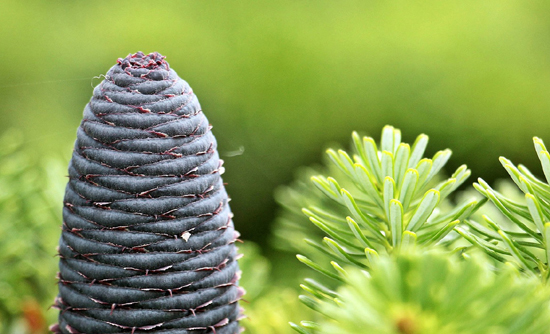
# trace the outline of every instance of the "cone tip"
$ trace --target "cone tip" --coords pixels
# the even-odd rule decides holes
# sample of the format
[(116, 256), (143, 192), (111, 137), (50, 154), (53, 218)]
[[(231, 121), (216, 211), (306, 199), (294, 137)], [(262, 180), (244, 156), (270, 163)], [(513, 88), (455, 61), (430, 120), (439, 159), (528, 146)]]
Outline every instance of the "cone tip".
[(133, 54), (129, 54), (124, 58), (118, 58), (117, 63), (124, 69), (130, 67), (130, 69), (139, 69), (143, 68), (151, 70), (155, 70), (161, 68), (169, 71), (169, 66), (165, 59), (166, 57), (157, 52), (153, 52), (147, 55), (140, 51)]

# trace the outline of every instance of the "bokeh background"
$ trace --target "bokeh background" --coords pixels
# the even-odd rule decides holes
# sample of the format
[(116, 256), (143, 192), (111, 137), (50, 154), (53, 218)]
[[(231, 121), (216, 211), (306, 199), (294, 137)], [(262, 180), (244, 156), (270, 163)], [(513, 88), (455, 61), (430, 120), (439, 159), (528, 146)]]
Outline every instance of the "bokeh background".
[[(548, 115), (550, 110), (550, 2), (541, 0), (381, 1), (250, 1), (78, 1), (0, 0), (0, 138), (0, 210), (0, 266), (4, 269), (21, 264), (38, 243), (38, 256), (55, 253), (61, 201), (64, 167), (69, 158), (82, 112), (92, 93), (92, 89), (118, 58), (140, 50), (146, 53), (156, 51), (166, 55), (169, 63), (194, 89), (218, 139), (236, 223), (244, 238), (260, 245), (253, 251), (276, 263), (282, 257), (271, 244), (271, 227), (277, 212), (273, 189), (292, 180), (297, 167), (321, 162), (323, 149), (330, 144), (348, 146), (351, 130), (377, 137), (385, 123), (402, 129), (404, 141), (412, 142), (420, 132), (430, 135), (429, 155), (448, 147), (454, 152), (448, 166), (450, 171), (465, 163), (472, 169), (473, 175), (491, 182), (506, 175), (497, 160), (501, 154), (540, 173), (530, 139), (536, 135), (550, 142)], [(35, 278), (48, 270), (38, 269), (29, 261), (20, 276), (6, 274), (0, 281), (0, 308), (6, 314), (26, 315), (42, 311), (44, 302), (34, 289), (19, 290), (20, 277), (51, 281), (42, 295), (55, 294), (54, 277)], [(31, 331), (31, 325), (11, 325), (4, 314), (4, 331)], [(49, 203), (47, 220), (39, 208)], [(37, 203), (28, 200), (42, 194)]]

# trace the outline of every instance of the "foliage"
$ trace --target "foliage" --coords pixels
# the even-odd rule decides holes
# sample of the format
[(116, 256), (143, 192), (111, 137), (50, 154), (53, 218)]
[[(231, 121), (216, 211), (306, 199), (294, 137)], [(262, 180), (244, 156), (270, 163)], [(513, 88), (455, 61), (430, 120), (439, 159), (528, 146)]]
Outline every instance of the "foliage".
[(479, 223), (474, 220), (466, 220), (467, 227), (457, 229), (468, 241), (484, 250), (489, 255), (502, 262), (511, 262), (527, 274), (539, 276), (543, 282), (547, 282), (550, 277), (549, 261), (550, 253), (550, 184), (550, 155), (541, 139), (536, 137), (533, 139), (536, 152), (541, 163), (546, 181), (540, 180), (522, 164), (517, 166), (507, 159), (501, 156), (500, 161), (518, 188), (524, 194), (518, 200), (495, 190), (481, 178), (473, 185), (481, 194), (489, 199), (502, 214), (499, 218), (505, 217), (505, 219), (494, 220), (487, 215), (482, 216), (483, 222)]
[[(443, 179), (441, 171), (450, 154), (448, 150), (437, 152), (433, 159), (421, 159), (427, 142), (427, 136), (420, 135), (411, 147), (400, 142), (400, 131), (388, 126), (383, 129), (380, 150), (373, 139), (352, 134), (355, 152), (352, 157), (344, 151), (327, 150), (331, 162), (326, 166), (302, 170), (297, 180), (290, 186), (279, 189), (275, 197), (283, 207), (275, 232), (277, 246), (308, 253), (312, 256), (297, 255), (299, 260), (318, 273), (315, 279), (306, 279), (301, 286), (306, 293), (298, 297), (301, 302), (316, 312), (321, 321), (302, 321), (299, 325), (291, 322), (291, 328), (300, 333), (442, 333), (544, 333), (550, 324), (548, 320), (550, 290), (532, 276), (539, 275), (544, 283), (549, 277), (547, 239), (550, 229), (550, 186), (537, 178), (523, 165), (516, 166), (503, 157), (501, 162), (523, 194), (525, 204), (517, 202), (518, 193), (505, 183), (500, 186), (505, 192), (498, 192), (481, 179), (474, 186), (482, 196), (476, 195), (469, 189), (459, 193), (454, 202), (446, 198), (471, 174), (463, 165), (447, 179)], [(550, 155), (540, 139), (535, 138), (535, 147), (548, 182), (550, 178)], [(477, 253), (475, 245), (491, 255), (491, 260)], [(296, 244), (298, 238), (304, 238), (310, 250)], [(496, 224), (489, 216), (508, 219)], [(309, 224), (299, 217), (300, 211), (310, 220)], [(311, 239), (323, 235), (323, 244)], [(482, 205), (489, 200), (498, 208)], [(332, 267), (328, 269), (321, 264), (328, 261)], [(484, 223), (476, 223), (481, 216)]]
[(63, 164), (55, 160), (43, 160), (32, 155), (21, 145), (22, 137), (17, 131), (8, 131), (0, 140), (0, 212), (0, 262), (3, 268), (0, 272), (0, 333), (29, 331), (31, 333), (43, 333), (46, 329), (46, 309), (52, 304), (55, 293), (54, 285), (57, 268), (57, 260), (54, 256), (58, 238), (63, 188), (61, 183)]
[[(279, 220), (278, 239), (282, 241), (285, 236), (291, 236), (287, 243), (296, 243), (297, 236), (307, 235), (304, 242), (312, 247), (309, 251), (315, 258), (299, 254), (298, 259), (309, 267), (341, 284), (345, 281), (348, 266), (368, 270), (372, 260), (380, 254), (392, 254), (402, 249), (407, 251), (417, 245), (424, 247), (438, 246), (450, 247), (459, 235), (455, 233), (450, 234), (458, 223), (469, 216), (484, 202), (470, 198), (455, 206), (446, 200), (469, 176), (470, 172), (465, 165), (460, 166), (447, 180), (442, 177), (442, 169), (452, 153), (447, 149), (436, 153), (432, 159), (422, 158), (428, 142), (427, 135), (420, 135), (412, 146), (401, 142), (401, 131), (390, 126), (383, 129), (379, 148), (373, 138), (367, 137), (360, 138), (357, 133), (353, 133), (354, 154), (351, 156), (343, 150), (326, 150), (331, 162), (326, 171), (338, 170), (337, 177), (319, 175), (310, 177), (316, 189), (303, 183), (297, 183), (292, 187), (281, 190), (277, 197), (290, 213)], [(319, 310), (324, 302), (336, 297), (337, 293), (330, 289), (336, 284), (322, 280), (308, 279), (301, 285), (308, 295), (300, 296), (301, 301), (314, 310)], [(321, 243), (310, 238), (320, 233), (310, 233), (311, 229), (303, 228), (302, 220), (293, 221), (299, 205), (306, 206), (302, 211), (324, 236)], [(313, 323), (306, 323), (303, 327), (316, 327)], [(332, 268), (327, 269), (323, 262), (329, 262)], [(298, 331), (307, 329), (292, 325)]]
[[(470, 173), (465, 165), (459, 167), (451, 177), (441, 181), (441, 170), (451, 155), (450, 150), (438, 151), (432, 159), (422, 158), (428, 141), (428, 136), (420, 135), (412, 146), (401, 142), (401, 132), (388, 126), (383, 129), (380, 150), (373, 139), (369, 137), (360, 138), (355, 132), (353, 138), (355, 153), (352, 158), (344, 151), (326, 150), (333, 164), (339, 169), (338, 179), (321, 175), (310, 177), (314, 185), (325, 196), (325, 201), (319, 200), (319, 195), (310, 190), (299, 193), (307, 187), (285, 190), (289, 197), (279, 196), (286, 203), (294, 201), (308, 207), (302, 211), (325, 235), (322, 244), (308, 238), (305, 242), (332, 260), (331, 264), (338, 272), (343, 265), (353, 265), (363, 268), (368, 268), (368, 258), (371, 254), (391, 253), (400, 248), (415, 244), (426, 246), (438, 244), (448, 245), (452, 243), (455, 237), (446, 237), (460, 221), (471, 214), (481, 204), (475, 200), (467, 200), (456, 206), (444, 206), (444, 200), (466, 180)], [(305, 235), (295, 231), (301, 229), (300, 222), (291, 223), (288, 219), (282, 219), (279, 235)], [(338, 279), (335, 275), (303, 255), (298, 255), (299, 260), (328, 276)], [(332, 204), (324, 205), (328, 198)], [(286, 204), (292, 211), (294, 206)]]
[(382, 257), (373, 264), (368, 273), (356, 270), (351, 271), (347, 283), (339, 291), (339, 297), (334, 299), (334, 303), (325, 303), (320, 311), (328, 316), (321, 325), (320, 333), (356, 334), (361, 333), (384, 334), (434, 334), (438, 333), (455, 334), (482, 334), (546, 333), (550, 325), (549, 291), (543, 288), (535, 278), (526, 279), (510, 266), (505, 267), (502, 271), (494, 272), (487, 265), (487, 261), (479, 256), (462, 260), (437, 251), (428, 252), (411, 252)]
[(249, 305), (244, 305), (245, 311), (247, 318), (241, 322), (246, 329), (246, 333), (255, 334), (289, 334), (294, 332), (288, 324), (289, 320), (297, 320), (314, 316), (311, 311), (302, 307), (303, 306), (298, 300), (298, 293), (294, 289), (287, 287), (273, 287), (260, 297), (251, 301)]
[(271, 265), (268, 259), (261, 255), (261, 251), (258, 245), (247, 240), (238, 246), (239, 253), (244, 255), (239, 260), (239, 267), (243, 273), (239, 283), (246, 291), (246, 300), (253, 300), (265, 290), (268, 282)]
[(274, 194), (275, 199), (281, 208), (277, 215), (272, 233), (272, 244), (277, 249), (289, 252), (298, 253), (308, 252), (304, 244), (304, 239), (310, 240), (324, 237), (324, 232), (311, 223), (301, 210), (305, 207), (311, 207), (324, 208), (324, 210), (337, 213), (340, 215), (346, 215), (346, 209), (316, 189), (311, 186), (311, 177), (321, 174), (332, 175), (336, 178), (346, 181), (345, 175), (331, 163), (326, 163), (322, 166), (310, 167), (303, 167), (297, 170), (295, 178), (291, 184), (287, 186), (281, 186), (277, 188)]
[[(288, 325), (288, 321), (314, 316), (312, 311), (302, 307), (298, 299), (298, 291), (289, 284), (290, 279), (283, 282), (276, 282), (273, 277), (273, 269), (269, 260), (260, 254), (260, 247), (252, 242), (246, 241), (239, 245), (239, 252), (244, 255), (239, 261), (239, 266), (242, 271), (240, 285), (245, 288), (246, 294), (241, 305), (245, 310), (246, 318), (241, 323), (246, 329), (246, 333), (255, 334), (289, 334), (294, 332)], [(285, 276), (295, 276), (292, 272), (287, 272)]]

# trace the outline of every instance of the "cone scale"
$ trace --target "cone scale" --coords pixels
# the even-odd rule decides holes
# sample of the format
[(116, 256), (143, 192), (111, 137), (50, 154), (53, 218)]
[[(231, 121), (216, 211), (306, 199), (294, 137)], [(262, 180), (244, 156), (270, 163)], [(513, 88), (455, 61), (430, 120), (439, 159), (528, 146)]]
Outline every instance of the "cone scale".
[(163, 56), (157, 53), (146, 55), (140, 52), (118, 60), (94, 91), (92, 99), (85, 107), (69, 169), (69, 179), (64, 198), (63, 225), (59, 248), (60, 263), (59, 294), (54, 305), (60, 310), (58, 324), (51, 326), (52, 332), (93, 334), (126, 333), (200, 334), (205, 333), (232, 334), (241, 332), (238, 322), (241, 315), (238, 303), (244, 291), (238, 286), (239, 271), (235, 244), (239, 234), (234, 229), (227, 195), (220, 175), (223, 171), (209, 123), (202, 112), (197, 98), (188, 84), (171, 69)]

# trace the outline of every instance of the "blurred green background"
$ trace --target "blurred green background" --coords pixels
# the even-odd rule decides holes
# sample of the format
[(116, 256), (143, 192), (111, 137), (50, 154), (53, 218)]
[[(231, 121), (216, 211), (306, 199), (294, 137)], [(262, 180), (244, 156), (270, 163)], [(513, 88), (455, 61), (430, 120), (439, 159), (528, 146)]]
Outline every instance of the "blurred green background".
[[(244, 239), (258, 243), (262, 253), (274, 260), (278, 255), (269, 246), (270, 226), (278, 210), (272, 195), (275, 188), (292, 180), (296, 167), (319, 162), (327, 142), (347, 145), (352, 129), (377, 138), (383, 125), (390, 124), (402, 129), (404, 140), (410, 142), (422, 131), (430, 136), (429, 155), (448, 147), (455, 152), (448, 166), (449, 171), (466, 162), (475, 177), (482, 177), (489, 182), (506, 174), (496, 158), (503, 155), (538, 172), (539, 168), (531, 147), (531, 137), (536, 135), (549, 142), (550, 123), (545, 120), (550, 108), (550, 2), (541, 0), (383, 1), (183, 1), (29, 1), (0, 0), (0, 131), (6, 144), (20, 132), (25, 152), (42, 166), (51, 159), (67, 162), (83, 110), (100, 78), (121, 57), (139, 50), (164, 54), (172, 67), (193, 87), (214, 130), (226, 168), (224, 179), (227, 183), (236, 224)], [(0, 186), (0, 199), (11, 190)], [(55, 184), (66, 182), (59, 172)]]

